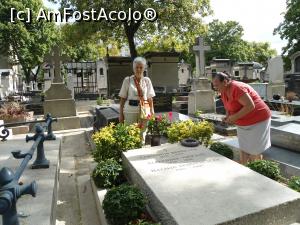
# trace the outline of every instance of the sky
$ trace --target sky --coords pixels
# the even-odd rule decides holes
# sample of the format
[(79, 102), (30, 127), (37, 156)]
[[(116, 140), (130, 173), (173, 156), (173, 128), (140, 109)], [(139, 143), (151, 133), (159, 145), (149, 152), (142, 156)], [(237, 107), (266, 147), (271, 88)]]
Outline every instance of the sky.
[(238, 22), (243, 26), (244, 30), (244, 39), (248, 41), (255, 41), (270, 42), (272, 48), (276, 49), (278, 54), (281, 54), (281, 48), (285, 46), (287, 42), (285, 40), (281, 40), (279, 35), (273, 36), (273, 30), (283, 21), (283, 17), (282, 13), (286, 11), (286, 0), (219, 0), (210, 0), (212, 8), (214, 12), (213, 16), (206, 19), (203, 21), (209, 22), (213, 19), (218, 19), (223, 22), (230, 20), (233, 20)]
[[(248, 41), (270, 42), (272, 48), (276, 49), (278, 54), (281, 54), (281, 48), (285, 46), (287, 42), (285, 40), (281, 40), (278, 35), (274, 36), (272, 31), (283, 21), (283, 17), (282, 13), (285, 12), (286, 6), (286, 0), (210, 0), (214, 15), (204, 19), (204, 21), (208, 23), (214, 19), (218, 19), (223, 22), (230, 20), (233, 20), (238, 22), (243, 26), (244, 30), (244, 39)], [(51, 8), (55, 8), (52, 3), (47, 2), (47, 0), (43, 0), (46, 6)]]

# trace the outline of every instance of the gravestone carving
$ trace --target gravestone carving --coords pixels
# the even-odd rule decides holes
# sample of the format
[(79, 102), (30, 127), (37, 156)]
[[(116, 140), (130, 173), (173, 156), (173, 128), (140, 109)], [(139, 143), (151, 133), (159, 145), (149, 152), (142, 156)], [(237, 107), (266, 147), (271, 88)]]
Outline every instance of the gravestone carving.
[(54, 78), (52, 83), (49, 89), (45, 93), (44, 112), (45, 114), (50, 113), (55, 117), (65, 117), (76, 116), (76, 111), (75, 102), (72, 97), (71, 90), (68, 89), (63, 82), (61, 75), (61, 65), (60, 63), (62, 58), (60, 55), (59, 48), (56, 46), (51, 56), (49, 56), (46, 60), (50, 61), (54, 67)]
[(211, 88), (211, 84), (209, 80), (205, 76), (205, 59), (204, 55), (205, 51), (210, 50), (210, 47), (204, 45), (203, 37), (198, 37), (196, 40), (196, 44), (193, 48), (195, 53), (196, 61), (196, 76), (192, 80), (192, 90), (189, 94), (188, 109), (188, 114), (195, 114), (196, 111), (199, 110), (206, 112), (215, 112), (216, 108), (214, 98), (214, 92)]

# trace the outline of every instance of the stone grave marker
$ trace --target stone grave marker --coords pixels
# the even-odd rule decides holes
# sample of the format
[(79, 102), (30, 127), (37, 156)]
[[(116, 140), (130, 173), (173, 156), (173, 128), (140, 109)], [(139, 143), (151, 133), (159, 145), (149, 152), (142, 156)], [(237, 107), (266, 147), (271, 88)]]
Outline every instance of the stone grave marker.
[(203, 37), (198, 37), (196, 40), (196, 45), (192, 48), (195, 52), (196, 62), (196, 77), (192, 81), (192, 90), (189, 94), (188, 109), (188, 114), (195, 114), (196, 111), (199, 110), (206, 112), (215, 112), (216, 108), (214, 98), (214, 92), (211, 88), (211, 84), (209, 80), (205, 76), (205, 61), (204, 52), (210, 50), (210, 47), (204, 45)]
[(119, 112), (116, 108), (112, 107), (106, 107), (96, 106), (95, 110), (96, 112), (96, 116), (94, 124), (94, 128), (95, 128), (98, 130), (103, 127), (108, 125), (112, 122), (117, 123), (119, 122)]
[(248, 168), (228, 159), (201, 146), (189, 148), (190, 147), (184, 147), (179, 144), (167, 144), (162, 146), (133, 150), (123, 153), (122, 157), (126, 176), (128, 176), (130, 181), (139, 187), (146, 195), (149, 200), (150, 209), (156, 219), (165, 225), (211, 225), (215, 224), (224, 225), (255, 225), (285, 225), (294, 223), (300, 220), (299, 208), (300, 206), (300, 194), (290, 189), (283, 185), (253, 171)]
[(60, 56), (60, 51), (57, 45), (53, 50), (53, 55), (49, 56), (46, 60), (54, 63), (54, 78), (50, 88), (45, 92), (44, 110), (44, 114), (50, 113), (54, 117), (59, 117), (58, 122), (53, 125), (53, 130), (69, 129), (73, 129), (80, 128), (80, 121), (77, 115), (75, 101), (72, 97), (71, 92), (64, 84), (61, 75), (61, 65), (60, 63), (63, 57)]

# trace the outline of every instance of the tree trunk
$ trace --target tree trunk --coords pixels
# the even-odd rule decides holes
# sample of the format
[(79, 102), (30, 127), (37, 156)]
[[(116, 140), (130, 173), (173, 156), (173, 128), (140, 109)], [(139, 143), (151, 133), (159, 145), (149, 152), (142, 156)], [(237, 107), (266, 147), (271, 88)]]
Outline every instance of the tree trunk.
[(28, 69), (23, 69), (24, 71), (26, 84), (29, 85), (30, 81), (30, 71), (32, 70)]
[(127, 36), (129, 46), (130, 52), (130, 53), (132, 60), (137, 57), (137, 53), (136, 48), (134, 41), (134, 34), (130, 35), (132, 34), (128, 35)]
[(124, 27), (127, 39), (129, 45), (130, 53), (132, 60), (137, 57), (137, 53), (136, 48), (134, 41), (134, 37), (136, 30), (137, 32), (137, 27), (131, 26), (133, 25), (124, 24)]

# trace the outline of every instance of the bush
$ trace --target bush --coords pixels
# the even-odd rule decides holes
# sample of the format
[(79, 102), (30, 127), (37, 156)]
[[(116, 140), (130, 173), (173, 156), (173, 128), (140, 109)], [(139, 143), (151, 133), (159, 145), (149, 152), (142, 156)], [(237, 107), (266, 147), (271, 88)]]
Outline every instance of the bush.
[(5, 120), (3, 121), (11, 122), (15, 120), (25, 120), (25, 118), (29, 116), (29, 115), (24, 106), (16, 102), (7, 102), (2, 105), (0, 109), (0, 120)]
[(210, 149), (215, 152), (226, 157), (230, 159), (233, 159), (233, 152), (231, 148), (225, 144), (224, 144), (220, 142), (215, 142), (211, 144)]
[(92, 176), (94, 180), (97, 187), (106, 188), (111, 188), (112, 186), (120, 184), (122, 179), (122, 172), (123, 170), (121, 165), (114, 159), (110, 159), (103, 161), (99, 162), (95, 169), (93, 171)]
[(207, 147), (210, 142), (211, 138), (213, 134), (213, 125), (210, 123), (206, 121), (202, 122), (194, 122), (191, 120), (185, 120), (187, 121), (183, 121), (172, 123), (167, 132), (168, 136), (169, 142), (173, 143), (178, 142), (186, 138), (193, 138), (200, 141), (200, 143), (205, 145)]
[(104, 198), (103, 203), (103, 208), (106, 216), (109, 221), (114, 225), (125, 225), (134, 220), (138, 219), (141, 214), (145, 211), (146, 199), (142, 193), (141, 193), (137, 187), (125, 184), (123, 184), (117, 187), (114, 187), (107, 192)]
[(140, 128), (137, 127), (137, 124), (127, 125), (122, 123), (115, 125), (113, 123), (103, 128), (92, 136), (92, 138), (97, 148), (93, 150), (93, 155), (94, 159), (98, 162), (112, 158), (113, 158), (117, 161), (121, 161), (121, 155), (122, 151), (126, 151), (130, 149), (141, 148), (142, 144), (142, 140), (140, 134)]
[(246, 166), (255, 171), (276, 181), (280, 179), (281, 177), (280, 171), (278, 163), (272, 161), (266, 160), (255, 160), (257, 161), (247, 163)]
[(300, 177), (294, 176), (293, 177), (292, 176), (288, 182), (288, 186), (292, 189), (298, 192), (300, 192)]

